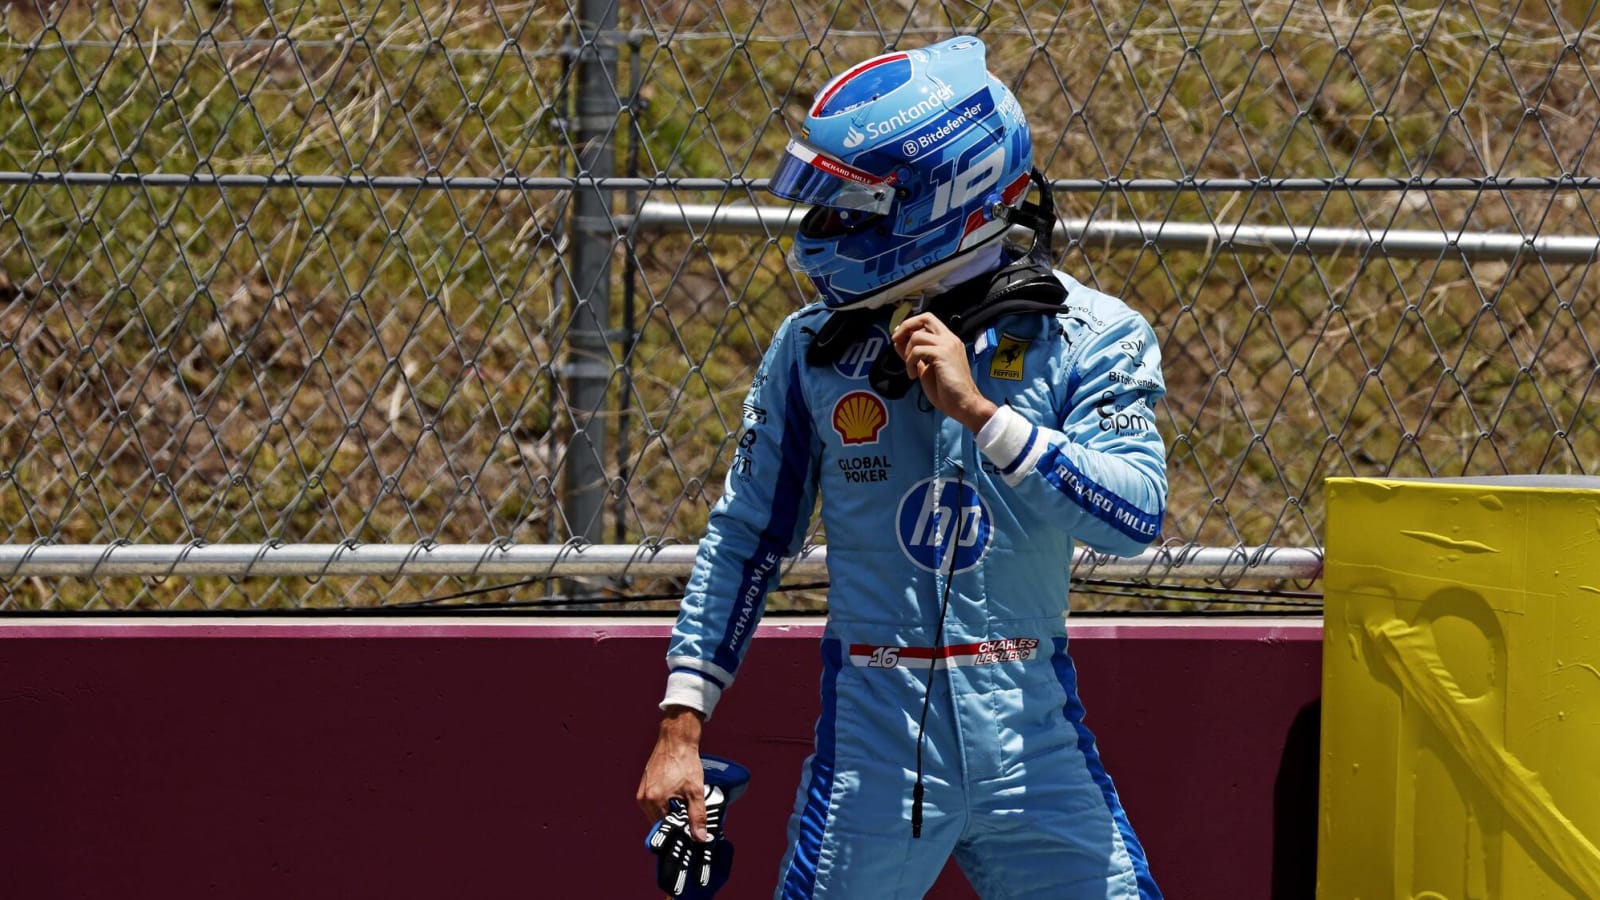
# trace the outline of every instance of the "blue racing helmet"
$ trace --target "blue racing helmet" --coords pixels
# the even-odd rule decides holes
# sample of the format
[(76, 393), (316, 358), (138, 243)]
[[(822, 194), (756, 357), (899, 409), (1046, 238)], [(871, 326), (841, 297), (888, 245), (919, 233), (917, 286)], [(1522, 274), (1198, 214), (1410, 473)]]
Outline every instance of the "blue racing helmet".
[(809, 278), (827, 306), (837, 309), (878, 307), (936, 286), (969, 263), (998, 257), (999, 243), (1009, 228), (1005, 208), (1020, 206), (1027, 192), (1032, 161), (1031, 139), (1024, 114), (1010, 90), (986, 70), (984, 42), (974, 37), (959, 37), (920, 49), (881, 55), (852, 66), (822, 88), (812, 104), (800, 135), (791, 140), (767, 187), (774, 195), (812, 206), (802, 220), (788, 260), (791, 269)]

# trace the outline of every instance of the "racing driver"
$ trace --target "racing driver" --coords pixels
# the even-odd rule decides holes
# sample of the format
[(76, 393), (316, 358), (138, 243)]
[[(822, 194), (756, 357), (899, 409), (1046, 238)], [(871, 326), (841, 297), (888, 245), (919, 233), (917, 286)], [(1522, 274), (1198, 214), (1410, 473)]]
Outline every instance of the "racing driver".
[[(1050, 237), (1055, 218), (1047, 181), (1034, 168), (1028, 126), (1014, 94), (987, 71), (982, 41), (962, 36), (929, 47), (874, 56), (824, 85), (768, 183), (771, 193), (808, 206), (788, 262), (813, 285), (820, 300), (790, 315), (775, 333), (744, 406), (744, 434), (697, 556), (670, 644), (663, 720), (636, 797), (649, 818), (661, 818), (674, 798), (688, 807), (692, 833), (705, 841), (700, 732), (737, 672), (783, 557), (799, 551), (820, 491), (830, 587), (816, 744), (802, 774), (775, 896), (782, 898), (904, 898), (924, 896), (952, 854), (985, 898), (1156, 898), (1161, 895), (1084, 721), (1064, 624), (1074, 542), (1111, 554), (1135, 555), (1160, 532), (1167, 489), (1164, 448), (1151, 410), (1164, 391), (1157, 341), (1148, 323), (1127, 305), (1051, 268)], [(1013, 231), (1034, 233), (1030, 246), (1010, 243)]]

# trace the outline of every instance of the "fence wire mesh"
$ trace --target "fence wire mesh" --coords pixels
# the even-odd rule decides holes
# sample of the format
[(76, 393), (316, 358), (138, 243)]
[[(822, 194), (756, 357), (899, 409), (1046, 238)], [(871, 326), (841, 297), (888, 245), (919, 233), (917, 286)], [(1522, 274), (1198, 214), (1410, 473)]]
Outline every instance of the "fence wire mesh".
[[(1595, 7), (1588, 2), (1095, 2), (994, 4), (893, 2), (298, 2), (12, 2), (0, 16), (0, 545), (147, 544), (686, 544), (698, 539), (735, 445), (742, 395), (774, 326), (807, 295), (783, 263), (783, 227), (764, 215), (738, 230), (692, 211), (772, 206), (760, 185), (818, 87), (861, 57), (971, 32), (987, 39), (990, 67), (1019, 94), (1069, 232), (1058, 265), (1145, 311), (1160, 336), (1170, 390), (1160, 425), (1169, 442), (1172, 496), (1162, 541), (1169, 547), (1316, 547), (1325, 476), (1590, 472), (1600, 454), (1595, 422), (1595, 136), (1600, 123)], [(0, 609), (395, 606), (490, 585), (483, 577), (321, 578), (316, 568), (297, 578), (7, 578)], [(1171, 604), (1182, 585), (1154, 570), (1139, 590), (1084, 603)], [(672, 595), (672, 578), (580, 585), (607, 596)], [(546, 579), (517, 597), (573, 589)], [(1317, 241), (1338, 228), (1370, 240)]]

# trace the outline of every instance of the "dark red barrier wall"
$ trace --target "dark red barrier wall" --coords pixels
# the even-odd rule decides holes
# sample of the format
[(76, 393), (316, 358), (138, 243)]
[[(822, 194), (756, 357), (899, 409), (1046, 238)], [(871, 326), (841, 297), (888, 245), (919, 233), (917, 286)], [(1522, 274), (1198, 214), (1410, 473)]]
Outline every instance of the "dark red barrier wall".
[[(305, 620), (241, 623), (139, 619), (110, 622), (16, 620), (0, 623), (0, 894), (9, 898), (187, 899), (652, 897), (650, 859), (641, 846), (646, 824), (631, 798), (653, 737), (667, 623), (660, 620)], [(1077, 620), (1071, 631), (1090, 723), (1168, 897), (1183, 900), (1311, 897), (1320, 627), (1315, 621)], [(740, 860), (726, 898), (768, 897), (817, 704), (816, 622), (768, 623), (710, 729), (706, 749), (746, 762), (757, 778), (731, 821)], [(953, 868), (930, 897), (973, 896)]]

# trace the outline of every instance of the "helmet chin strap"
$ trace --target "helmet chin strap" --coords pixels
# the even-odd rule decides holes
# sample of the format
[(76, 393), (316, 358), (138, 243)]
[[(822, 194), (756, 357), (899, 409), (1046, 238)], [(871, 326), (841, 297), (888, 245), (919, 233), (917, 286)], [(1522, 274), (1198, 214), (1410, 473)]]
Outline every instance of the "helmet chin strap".
[(1033, 232), (1033, 240), (1027, 254), (1048, 261), (1053, 259), (1053, 232), (1057, 220), (1052, 188), (1048, 180), (1038, 168), (1034, 166), (1029, 173), (1031, 182), (1039, 190), (1040, 202), (1034, 203), (1025, 198), (1016, 208), (997, 203), (993, 211), (996, 217), (1005, 219), (1009, 224), (1026, 228)]

